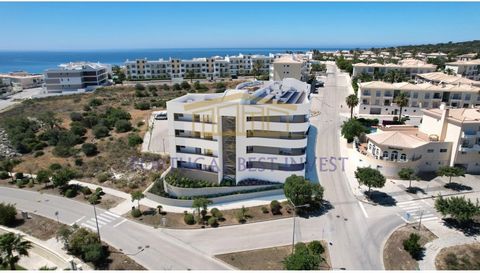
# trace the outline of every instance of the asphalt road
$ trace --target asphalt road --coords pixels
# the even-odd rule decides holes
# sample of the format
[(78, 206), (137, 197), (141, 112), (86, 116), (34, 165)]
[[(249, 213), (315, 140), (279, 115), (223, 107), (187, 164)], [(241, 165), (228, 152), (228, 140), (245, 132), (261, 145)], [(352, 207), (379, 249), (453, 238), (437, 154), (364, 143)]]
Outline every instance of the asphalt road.
[[(186, 230), (156, 229), (119, 218), (101, 226), (102, 240), (127, 253), (136, 253), (139, 247), (145, 247), (144, 251), (132, 257), (141, 264), (150, 269), (225, 269), (227, 266), (212, 258), (216, 254), (290, 244), (292, 240), (292, 219), (287, 219), (212, 229)], [(334, 269), (383, 269), (382, 254), (382, 247), (390, 232), (403, 223), (395, 208), (381, 208), (364, 205), (365, 211), (352, 193), (343, 170), (339, 167), (334, 171), (323, 170), (317, 160), (317, 178), (325, 188), (325, 199), (331, 203), (332, 208), (320, 215), (297, 219), (296, 241), (325, 240), (330, 243), (329, 249)], [(328, 65), (328, 73), (325, 87), (312, 97), (312, 110), (321, 112), (310, 121), (317, 131), (316, 155), (323, 158), (340, 157), (339, 130), (343, 118), (338, 112), (348, 112), (347, 106), (340, 107), (348, 91), (346, 76), (337, 71), (335, 65)], [(16, 203), (19, 209), (27, 210), (55, 220), (55, 211), (59, 211), (59, 221), (69, 224), (76, 222), (82, 223), (94, 216), (91, 206), (61, 197), (50, 196), (24, 190), (0, 188), (0, 202)], [(106, 211), (99, 210), (100, 215)], [(366, 211), (374, 211), (368, 215)]]

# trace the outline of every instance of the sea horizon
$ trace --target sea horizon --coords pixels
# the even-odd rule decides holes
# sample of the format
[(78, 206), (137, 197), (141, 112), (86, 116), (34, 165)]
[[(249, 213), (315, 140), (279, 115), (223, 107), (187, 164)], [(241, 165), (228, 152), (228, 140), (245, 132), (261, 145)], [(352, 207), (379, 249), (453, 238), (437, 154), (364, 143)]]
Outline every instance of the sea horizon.
[(325, 47), (321, 48), (309, 47), (280, 47), (258, 48), (170, 48), (120, 49), (74, 50), (31, 50), (27, 51), (23, 50), (14, 51), (10, 50), (0, 50), (0, 73), (6, 73), (16, 71), (25, 71), (31, 73), (42, 73), (47, 69), (54, 68), (63, 63), (82, 61), (94, 62), (98, 62), (115, 65), (121, 65), (128, 59), (139, 59), (146, 58), (151, 60), (160, 59), (177, 58), (186, 59), (217, 56), (228, 56), (242, 54), (258, 54), (281, 53), (288, 51), (301, 52), (316, 49), (323, 51), (347, 50), (361, 47)]

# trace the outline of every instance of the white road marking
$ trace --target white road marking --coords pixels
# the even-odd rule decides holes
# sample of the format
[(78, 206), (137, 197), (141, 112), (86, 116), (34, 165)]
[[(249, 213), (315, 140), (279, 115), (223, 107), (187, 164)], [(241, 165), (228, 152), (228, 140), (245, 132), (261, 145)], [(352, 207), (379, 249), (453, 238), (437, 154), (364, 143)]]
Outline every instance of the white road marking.
[(92, 226), (86, 223), (82, 223), (81, 226), (83, 226), (93, 230), (96, 230), (96, 227), (94, 226)]
[(108, 218), (103, 215), (97, 215), (97, 218), (101, 220), (108, 222), (106, 223), (113, 221), (117, 219)]
[(122, 220), (122, 221), (118, 223), (113, 226), (115, 228), (127, 221), (127, 219), (126, 219)]
[[(88, 223), (96, 225), (96, 222), (94, 218), (90, 219), (86, 222)], [(99, 219), (97, 219), (99, 224), (102, 225), (107, 224), (107, 222), (105, 222)]]
[(104, 213), (112, 216), (116, 218), (119, 218), (120, 216), (116, 214), (109, 212), (110, 211), (105, 211)]
[(69, 225), (71, 226), (79, 222), (85, 218), (87, 216), (82, 216), (82, 217), (78, 219), (71, 224)]
[(368, 218), (368, 215), (363, 205), (359, 200), (358, 203), (365, 217)]

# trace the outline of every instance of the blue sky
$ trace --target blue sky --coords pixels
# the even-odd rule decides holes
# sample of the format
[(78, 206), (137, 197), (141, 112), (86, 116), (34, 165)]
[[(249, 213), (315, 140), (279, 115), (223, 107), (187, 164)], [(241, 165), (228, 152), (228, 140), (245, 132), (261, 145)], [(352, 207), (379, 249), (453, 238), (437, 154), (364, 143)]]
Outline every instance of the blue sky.
[(471, 2), (463, 3), (420, 3), (416, 2), (390, 3), (345, 3), (313, 2), (299, 3), (271, 3), (240, 2), (220, 3), (216, 2), (204, 3), (97, 3), (93, 2), (81, 3), (0, 3), (0, 15), (2, 28), (0, 42), (0, 50), (77, 50), (108, 49), (163, 48), (213, 48), (292, 47), (361, 47), (473, 40), (480, 39), (480, 3)]

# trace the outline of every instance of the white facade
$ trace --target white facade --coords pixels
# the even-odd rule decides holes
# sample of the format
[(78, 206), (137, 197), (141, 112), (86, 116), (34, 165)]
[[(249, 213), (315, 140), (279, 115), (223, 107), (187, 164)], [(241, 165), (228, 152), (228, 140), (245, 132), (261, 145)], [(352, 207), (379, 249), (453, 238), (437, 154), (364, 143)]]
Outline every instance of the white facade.
[(480, 79), (480, 59), (474, 59), (476, 60), (462, 61), (458, 61), (454, 62), (446, 63), (445, 67), (446, 71), (447, 69), (451, 69), (455, 74), (472, 80), (479, 81)]
[(421, 109), (434, 108), (439, 108), (443, 102), (448, 106), (454, 108), (470, 108), (474, 106), (480, 106), (480, 87), (460, 84), (455, 85), (441, 84), (437, 85), (429, 83), (413, 84), (405, 82), (399, 83), (390, 83), (375, 81), (373, 82), (360, 83), (358, 92), (359, 104), (356, 108), (356, 113), (361, 114), (392, 115), (398, 115), (399, 108), (394, 102), (394, 98), (402, 92), (406, 94), (408, 98), (408, 106), (403, 108), (402, 115), (419, 116), (423, 115)]
[(6, 74), (0, 74), (0, 80), (4, 80), (4, 82), (8, 81), (12, 86), (19, 86), (22, 90), (25, 89), (40, 87), (44, 84), (44, 75), (40, 74), (31, 74), (21, 71), (19, 72), (14, 72)]
[(309, 70), (307, 61), (296, 56), (297, 55), (284, 55), (280, 57), (275, 59), (270, 67), (271, 67), (270, 72), (270, 79), (276, 81), (280, 81), (286, 78), (292, 78), (303, 81), (307, 80)]
[(75, 63), (60, 64), (57, 69), (49, 69), (44, 72), (47, 92), (52, 93), (56, 93), (72, 91), (91, 91), (100, 86), (106, 85), (108, 82), (108, 72), (112, 68), (108, 65), (96, 63), (80, 62)]
[(360, 76), (363, 73), (373, 76), (376, 73), (386, 74), (388, 71), (395, 70), (405, 73), (405, 75), (414, 80), (416, 74), (427, 73), (436, 71), (436, 65), (425, 63), (425, 62), (413, 59), (405, 59), (398, 62), (398, 64), (390, 63), (385, 64), (375, 63), (369, 64), (363, 63), (359, 63), (353, 64), (353, 72), (352, 77)]
[(274, 182), (284, 182), (286, 178), (293, 174), (305, 176), (306, 151), (310, 104), (309, 97), (309, 85), (294, 79), (284, 79), (283, 81), (257, 82), (250, 82), (239, 85), (236, 89), (217, 94), (188, 94), (172, 100), (167, 103), (172, 168), (181, 170), (198, 179), (220, 182), (224, 179), (233, 179), (238, 183), (245, 180), (252, 179)]

